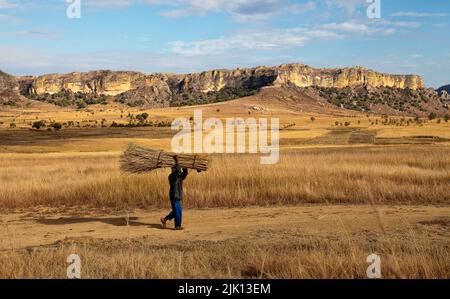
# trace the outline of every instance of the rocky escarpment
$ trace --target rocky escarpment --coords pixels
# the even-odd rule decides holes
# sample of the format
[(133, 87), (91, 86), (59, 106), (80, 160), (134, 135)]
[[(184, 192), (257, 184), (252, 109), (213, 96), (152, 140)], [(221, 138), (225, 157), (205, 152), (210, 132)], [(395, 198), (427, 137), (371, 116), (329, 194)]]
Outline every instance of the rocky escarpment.
[(308, 87), (341, 88), (358, 86), (387, 87), (416, 90), (424, 87), (423, 81), (419, 76), (409, 75), (393, 75), (378, 73), (371, 70), (359, 67), (339, 69), (317, 69), (301, 64), (288, 64), (275, 67), (260, 67), (230, 70), (216, 70), (197, 73), (180, 75), (172, 74), (146, 74), (135, 72), (94, 71), (85, 73), (53, 74), (34, 77), (19, 77), (20, 93), (31, 99), (51, 103), (60, 106), (76, 106), (80, 108), (90, 104), (105, 103), (109, 101), (114, 101), (133, 106), (159, 107), (202, 104), (239, 98), (256, 93), (262, 87), (274, 85), (292, 85), (303, 88)]
[(265, 86), (280, 84), (293, 84), (299, 87), (308, 87), (312, 86), (338, 88), (366, 85), (377, 87), (409, 88), (414, 90), (425, 87), (423, 81), (419, 76), (411, 75), (394, 75), (384, 74), (360, 67), (339, 69), (317, 69), (301, 64), (291, 64), (275, 67), (260, 67), (244, 69), (226, 70), (216, 70), (199, 73), (182, 75), (162, 74), (147, 75), (135, 72), (124, 72), (98, 71), (83, 73), (73, 73), (61, 75), (57, 74), (47, 75), (36, 77), (29, 85), (29, 81), (21, 81), (22, 91), (32, 95), (53, 94), (65, 91), (69, 91), (74, 93), (93, 94), (101, 96), (117, 96), (132, 91), (129, 95), (138, 97), (144, 101), (147, 94), (147, 102), (157, 99), (165, 101), (172, 97), (181, 101), (185, 97), (217, 93), (228, 88), (244, 91), (255, 90)]
[(94, 72), (81, 73), (77, 72), (66, 74), (53, 74), (36, 77), (31, 83), (26, 93), (37, 95), (46, 94), (53, 94), (65, 91), (69, 91), (75, 93), (91, 94), (111, 96), (115, 96), (124, 92), (144, 86), (147, 84), (151, 84), (151, 82), (147, 82), (147, 76), (141, 73), (135, 72), (92, 71)]
[(189, 74), (145, 74), (137, 72), (116, 71), (95, 71), (82, 73), (54, 74), (32, 77), (19, 77), (12, 89), (31, 99), (54, 104), (60, 106), (77, 106), (81, 108), (91, 104), (106, 104), (113, 101), (132, 106), (159, 107), (202, 104), (239, 98), (254, 94), (261, 88), (269, 86), (278, 86), (301, 89), (313, 89), (317, 96), (341, 108), (363, 111), (382, 111), (386, 108), (402, 113), (425, 114), (432, 110), (443, 113), (448, 110), (448, 100), (444, 90), (440, 95), (433, 90), (425, 88), (422, 77), (414, 75), (395, 75), (380, 73), (363, 67), (318, 69), (301, 64), (287, 64), (274, 67), (261, 67), (227, 70), (215, 70)]
[(19, 84), (15, 78), (1, 71), (0, 72), (0, 104), (3, 105), (13, 105), (22, 100), (22, 98), (19, 91)]
[(276, 83), (291, 83), (299, 87), (312, 87), (341, 88), (365, 85), (373, 87), (390, 87), (404, 89), (408, 88), (414, 90), (424, 88), (424, 81), (420, 76), (414, 75), (394, 75), (379, 73), (369, 69), (361, 67), (346, 68), (340, 69), (318, 69), (312, 68), (306, 65), (296, 64), (291, 64), (287, 65), (283, 65), (277, 68), (278, 77)]
[(171, 89), (167, 83), (168, 79), (165, 75), (151, 75), (146, 78), (145, 84), (134, 89), (128, 90), (118, 95), (115, 100), (124, 104), (128, 104), (130, 106), (141, 106), (145, 105), (149, 106), (164, 107), (170, 106), (172, 98), (173, 93)]

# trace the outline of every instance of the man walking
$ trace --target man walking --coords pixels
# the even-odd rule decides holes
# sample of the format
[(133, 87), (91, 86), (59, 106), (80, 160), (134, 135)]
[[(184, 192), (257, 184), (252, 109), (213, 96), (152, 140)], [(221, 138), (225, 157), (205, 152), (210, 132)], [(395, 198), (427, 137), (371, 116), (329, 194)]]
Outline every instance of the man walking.
[(176, 166), (172, 167), (172, 171), (168, 178), (169, 179), (170, 189), (169, 194), (171, 202), (172, 210), (167, 216), (161, 219), (162, 225), (165, 229), (167, 221), (175, 219), (175, 230), (182, 230), (182, 210), (183, 188), (183, 182), (186, 178), (188, 174), (188, 168), (181, 168), (178, 163), (178, 157), (175, 156), (175, 165)]

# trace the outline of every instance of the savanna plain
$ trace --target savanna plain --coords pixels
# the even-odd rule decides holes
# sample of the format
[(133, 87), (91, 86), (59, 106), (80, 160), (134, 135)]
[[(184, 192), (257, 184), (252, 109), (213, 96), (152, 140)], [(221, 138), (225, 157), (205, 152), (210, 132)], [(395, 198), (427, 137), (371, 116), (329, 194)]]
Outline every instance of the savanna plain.
[[(191, 117), (194, 107), (141, 110), (98, 106), (87, 111), (59, 109), (45, 111), (13, 109), (0, 111), (0, 278), (66, 278), (67, 255), (74, 253), (81, 257), (82, 278), (366, 278), (367, 256), (377, 254), (381, 257), (383, 278), (450, 278), (450, 124), (444, 121), (428, 120), (419, 121), (406, 117), (330, 113), (326, 114), (290, 111), (283, 106), (274, 106), (261, 111), (251, 111), (252, 102), (230, 102), (201, 106), (205, 117), (280, 117), (280, 161), (273, 165), (260, 165), (260, 154), (212, 154), (210, 169), (202, 173), (190, 172), (185, 184), (184, 231), (160, 228), (159, 219), (169, 211), (167, 168), (143, 175), (123, 174), (119, 168), (119, 156), (129, 143), (170, 150), (171, 137), (176, 133), (166, 126), (130, 127), (110, 127), (113, 122), (124, 122), (144, 112), (156, 123), (169, 123), (178, 116)], [(32, 129), (28, 124), (41, 119), (69, 124), (60, 130)]]

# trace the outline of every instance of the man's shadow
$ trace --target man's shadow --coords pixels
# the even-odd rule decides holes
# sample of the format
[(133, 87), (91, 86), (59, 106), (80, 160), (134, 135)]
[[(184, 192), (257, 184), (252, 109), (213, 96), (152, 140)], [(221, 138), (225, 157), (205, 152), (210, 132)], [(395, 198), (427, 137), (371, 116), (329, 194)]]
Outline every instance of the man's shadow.
[(118, 226), (146, 226), (150, 228), (159, 229), (163, 229), (160, 224), (151, 224), (145, 223), (138, 221), (138, 217), (129, 217), (127, 222), (127, 217), (114, 217), (106, 218), (84, 217), (62, 217), (55, 219), (41, 218), (36, 220), (37, 223), (48, 225), (60, 225), (77, 224), (93, 222), (99, 222), (111, 225)]

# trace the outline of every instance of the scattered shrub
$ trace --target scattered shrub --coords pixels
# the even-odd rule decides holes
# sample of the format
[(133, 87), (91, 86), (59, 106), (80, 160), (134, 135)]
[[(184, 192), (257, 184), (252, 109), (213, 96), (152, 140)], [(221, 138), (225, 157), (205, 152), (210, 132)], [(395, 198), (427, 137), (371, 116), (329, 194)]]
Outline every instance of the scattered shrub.
[(32, 128), (39, 130), (40, 129), (44, 127), (45, 127), (45, 121), (41, 120), (40, 121), (36, 121), (32, 124)]
[(54, 122), (56, 123), (52, 123), (51, 127), (55, 129), (57, 131), (61, 130), (62, 128), (62, 124), (58, 122)]

